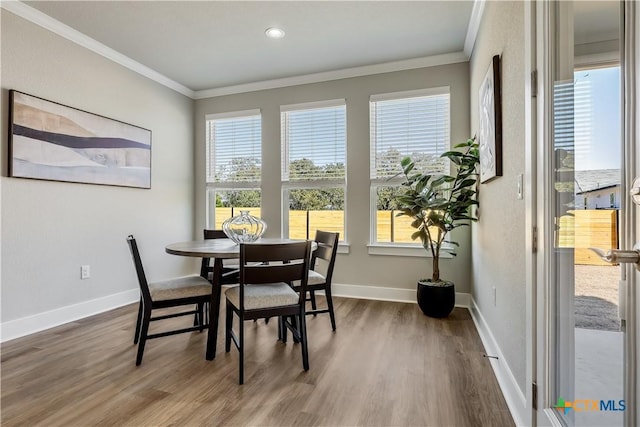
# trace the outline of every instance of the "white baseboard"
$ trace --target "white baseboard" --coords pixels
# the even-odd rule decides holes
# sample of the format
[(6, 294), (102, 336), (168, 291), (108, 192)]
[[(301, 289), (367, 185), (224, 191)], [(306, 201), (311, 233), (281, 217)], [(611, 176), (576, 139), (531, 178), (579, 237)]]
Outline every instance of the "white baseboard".
[(485, 349), (487, 355), (499, 357), (498, 359), (490, 358), (489, 360), (509, 409), (514, 421), (517, 426), (524, 426), (529, 425), (527, 411), (526, 398), (519, 387), (516, 380), (489, 327), (472, 297), (470, 299), (470, 307), (469, 309), (477, 330)]
[(0, 342), (4, 342), (77, 320), (83, 318), (110, 310), (138, 301), (140, 297), (140, 290), (134, 289), (103, 297), (68, 306), (2, 323), (0, 326)]
[[(358, 298), (362, 299), (401, 302), (416, 303), (416, 289), (405, 289), (388, 287), (359, 285), (341, 284), (332, 283), (332, 294), (337, 297)], [(469, 308), (469, 303), (472, 297), (467, 293), (456, 293), (455, 307), (460, 307)]]
[[(133, 289), (127, 291), (33, 315), (0, 324), (0, 342), (4, 342), (31, 334), (80, 319), (120, 307), (138, 301), (139, 297), (139, 290)], [(403, 289), (387, 287), (340, 284), (332, 284), (333, 296), (342, 297), (401, 302), (416, 303), (416, 289)], [(456, 307), (469, 308), (470, 294), (464, 293), (456, 293)]]

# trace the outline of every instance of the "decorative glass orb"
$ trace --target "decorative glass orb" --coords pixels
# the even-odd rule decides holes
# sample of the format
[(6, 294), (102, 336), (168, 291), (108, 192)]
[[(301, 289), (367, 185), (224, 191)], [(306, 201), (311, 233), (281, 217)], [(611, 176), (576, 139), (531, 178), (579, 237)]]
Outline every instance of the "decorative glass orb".
[(235, 216), (224, 221), (222, 225), (222, 228), (227, 237), (237, 244), (242, 243), (253, 242), (260, 238), (263, 235), (267, 228), (266, 222), (257, 217), (250, 215), (248, 210), (241, 210), (239, 215)]

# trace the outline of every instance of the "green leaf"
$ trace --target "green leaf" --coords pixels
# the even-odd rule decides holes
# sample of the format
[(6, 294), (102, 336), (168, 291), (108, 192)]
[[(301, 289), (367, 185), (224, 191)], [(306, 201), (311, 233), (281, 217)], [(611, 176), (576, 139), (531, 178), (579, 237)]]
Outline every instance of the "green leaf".
[(467, 148), (472, 145), (472, 141), (474, 141), (470, 139), (465, 142), (456, 144), (453, 148)]
[(456, 187), (456, 188), (460, 189), (461, 188), (465, 188), (473, 185), (477, 182), (476, 181), (475, 179), (464, 179), (464, 180), (457, 184)]
[(455, 178), (451, 176), (445, 175), (443, 175), (438, 178), (434, 180), (433, 179), (432, 186), (435, 187), (439, 187), (443, 185), (445, 183), (447, 183), (455, 181)]
[(416, 180), (416, 185), (415, 189), (417, 193), (422, 193), (425, 188), (428, 184), (430, 179), (431, 179), (431, 175), (423, 175)]
[(408, 157), (406, 157), (402, 159), (401, 164), (404, 174), (408, 176), (410, 172), (414, 169), (415, 165), (413, 161)]
[(457, 165), (459, 165), (461, 164), (461, 160), (459, 154), (460, 153), (456, 153), (450, 152), (449, 153), (445, 153), (440, 157), (445, 157), (449, 158), (450, 161)]

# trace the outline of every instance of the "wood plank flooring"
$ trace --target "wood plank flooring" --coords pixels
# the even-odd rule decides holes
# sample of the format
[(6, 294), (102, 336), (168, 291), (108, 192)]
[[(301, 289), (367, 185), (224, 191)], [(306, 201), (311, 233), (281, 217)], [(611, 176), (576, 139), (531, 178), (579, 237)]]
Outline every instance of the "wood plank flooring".
[[(337, 331), (332, 333), (328, 314), (308, 318), (310, 370), (303, 372), (299, 344), (277, 342), (276, 322), (245, 322), (245, 385), (238, 386), (237, 350), (224, 353), (224, 325), (220, 325), (216, 359), (205, 361), (206, 333), (191, 333), (150, 340), (147, 344), (142, 365), (135, 367), (136, 346), (132, 342), (137, 306), (131, 305), (6, 343), (1, 346), (1, 426), (198, 426), (202, 425), (255, 426), (510, 426), (514, 425), (471, 319), (466, 309), (455, 309), (448, 319), (434, 319), (424, 316), (415, 304), (335, 298)], [(191, 318), (166, 321), (175, 324), (189, 323)], [(151, 327), (158, 330), (163, 322), (154, 322)]]

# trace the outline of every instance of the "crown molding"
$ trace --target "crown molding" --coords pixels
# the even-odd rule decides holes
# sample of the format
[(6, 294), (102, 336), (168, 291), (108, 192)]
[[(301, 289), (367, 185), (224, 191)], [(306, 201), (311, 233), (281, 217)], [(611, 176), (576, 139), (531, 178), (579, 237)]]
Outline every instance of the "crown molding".
[(148, 67), (124, 55), (51, 17), (17, 0), (1, 0), (0, 7), (18, 16), (92, 51), (108, 59), (156, 82), (184, 95), (194, 99), (194, 91), (184, 86)]
[(463, 52), (454, 52), (445, 54), (431, 56), (364, 66), (283, 78), (217, 88), (205, 90), (196, 91), (194, 98), (199, 99), (270, 89), (306, 84), (384, 73), (465, 62), (470, 58)]
[(475, 0), (474, 3), (471, 16), (469, 22), (463, 50), (466, 55), (470, 58), (476, 41), (485, 6), (487, 0)]
[[(466, 38), (464, 51), (411, 59), (303, 75), (195, 91), (136, 61), (47, 15), (17, 0), (0, 0), (0, 7), (18, 16), (73, 42), (137, 73), (192, 99), (199, 99), (313, 83), (370, 75), (450, 64), (468, 62), (480, 21), (485, 0), (475, 0)], [(470, 43), (471, 48), (467, 49)]]

